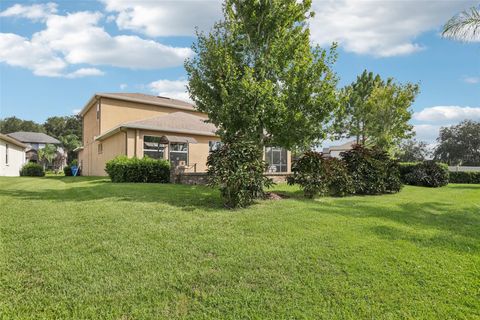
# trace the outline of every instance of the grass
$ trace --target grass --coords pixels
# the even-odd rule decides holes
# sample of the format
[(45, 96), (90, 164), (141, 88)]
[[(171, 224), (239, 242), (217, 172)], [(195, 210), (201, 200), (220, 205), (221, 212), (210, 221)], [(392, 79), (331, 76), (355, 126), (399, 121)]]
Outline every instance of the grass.
[(103, 178), (46, 177), (42, 178), (0, 178), (0, 318), (13, 319), (269, 319), (480, 319), (480, 185), (452, 185), (438, 189), (406, 187), (397, 195), (319, 199), (315, 201), (304, 200), (297, 188), (281, 185), (274, 188), (291, 198), (278, 201), (263, 201), (246, 210), (230, 211), (222, 209), (218, 193), (205, 187), (176, 185), (112, 184)]

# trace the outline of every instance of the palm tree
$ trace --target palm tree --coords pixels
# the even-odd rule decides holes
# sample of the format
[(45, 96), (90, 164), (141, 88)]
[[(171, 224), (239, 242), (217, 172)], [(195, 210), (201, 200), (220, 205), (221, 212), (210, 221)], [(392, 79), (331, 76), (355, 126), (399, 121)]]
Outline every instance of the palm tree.
[(464, 41), (480, 41), (480, 14), (479, 7), (470, 7), (472, 8), (463, 11), (450, 19), (444, 26), (442, 34), (443, 37)]
[(56, 153), (57, 149), (55, 145), (51, 144), (47, 144), (44, 148), (38, 150), (38, 157), (39, 161), (43, 162), (45, 169), (45, 164), (49, 164), (54, 160), (57, 155)]

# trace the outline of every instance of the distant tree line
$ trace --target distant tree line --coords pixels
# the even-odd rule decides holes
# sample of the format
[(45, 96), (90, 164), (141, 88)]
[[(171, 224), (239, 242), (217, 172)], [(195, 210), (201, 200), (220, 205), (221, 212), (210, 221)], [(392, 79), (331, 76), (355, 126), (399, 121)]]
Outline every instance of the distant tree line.
[(0, 133), (6, 134), (20, 131), (35, 132), (40, 132), (45, 133), (61, 141), (62, 146), (68, 154), (68, 159), (72, 160), (76, 158), (76, 156), (73, 150), (81, 145), (82, 129), (82, 124), (81, 117), (77, 115), (72, 116), (56, 116), (50, 117), (43, 123), (39, 123), (29, 120), (20, 119), (14, 116), (0, 119)]

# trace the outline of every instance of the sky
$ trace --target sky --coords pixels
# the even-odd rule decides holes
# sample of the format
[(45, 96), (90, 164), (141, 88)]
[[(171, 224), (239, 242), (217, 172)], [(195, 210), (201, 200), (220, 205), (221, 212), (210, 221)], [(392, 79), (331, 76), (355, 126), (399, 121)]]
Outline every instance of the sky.
[[(221, 1), (214, 0), (162, 1), (125, 0), (51, 1), (20, 1), (0, 0), (0, 118), (12, 116), (42, 122), (50, 116), (76, 114), (95, 92), (139, 92), (189, 100), (185, 90), (186, 73), (183, 67), (184, 60), (193, 54), (190, 48), (195, 39), (194, 34), (195, 27), (207, 32), (221, 17)], [(430, 143), (435, 141), (440, 127), (456, 124), (465, 119), (480, 120), (480, 42), (464, 43), (441, 38), (441, 27), (450, 17), (471, 6), (478, 5), (480, 1), (460, 0), (313, 0), (312, 9), (316, 15), (310, 22), (312, 44), (328, 48), (333, 41), (339, 44), (339, 58), (333, 68), (340, 78), (339, 87), (349, 84), (365, 69), (386, 77), (392, 77), (401, 83), (410, 82), (420, 84), (421, 92), (412, 107), (414, 112), (412, 120), (418, 139)]]

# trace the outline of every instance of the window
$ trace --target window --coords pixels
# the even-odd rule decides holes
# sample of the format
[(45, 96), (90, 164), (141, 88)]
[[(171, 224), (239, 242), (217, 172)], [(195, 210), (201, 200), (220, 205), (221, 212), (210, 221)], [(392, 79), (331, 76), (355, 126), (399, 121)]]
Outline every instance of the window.
[(144, 154), (143, 152), (144, 157), (147, 156), (154, 159), (164, 159), (165, 144), (164, 144), (160, 142), (161, 138), (162, 137), (150, 136), (144, 136)]
[(186, 165), (188, 165), (188, 144), (186, 143), (170, 143), (170, 160), (171, 164), (175, 167), (179, 166), (182, 162)]
[(9, 144), (7, 144), (5, 145), (6, 149), (5, 160), (5, 164), (8, 165), (9, 163)]
[(217, 150), (224, 144), (220, 141), (209, 141), (209, 152), (212, 152)]
[(272, 147), (266, 147), (265, 154), (265, 159), (268, 165), (267, 171), (270, 172), (287, 172), (287, 150), (282, 148)]
[(103, 152), (103, 144), (101, 143), (99, 144), (98, 145), (98, 154), (102, 154)]
[(99, 120), (100, 118), (100, 102), (97, 102), (96, 109), (96, 119)]

